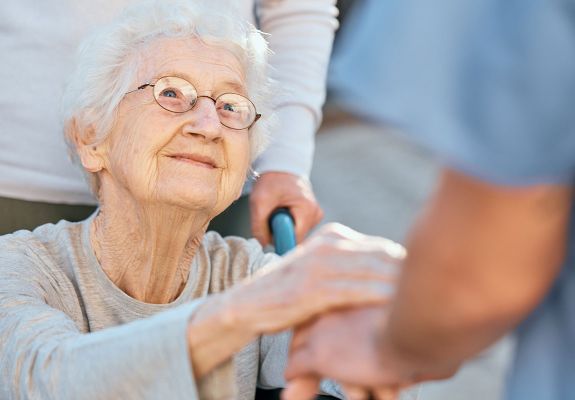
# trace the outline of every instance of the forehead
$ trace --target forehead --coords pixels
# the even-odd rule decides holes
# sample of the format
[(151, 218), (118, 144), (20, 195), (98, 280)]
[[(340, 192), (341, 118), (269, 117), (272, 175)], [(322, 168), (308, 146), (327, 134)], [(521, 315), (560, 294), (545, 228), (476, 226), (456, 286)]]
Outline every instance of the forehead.
[(146, 81), (163, 76), (172, 75), (179, 76), (188, 80), (197, 86), (200, 91), (203, 87), (210, 89), (222, 84), (239, 89), (245, 88), (245, 71), (241, 62), (231, 49), (220, 46), (206, 44), (197, 39), (191, 38), (187, 39), (175, 38), (162, 38), (151, 43), (143, 52), (144, 62), (138, 73), (138, 81)]

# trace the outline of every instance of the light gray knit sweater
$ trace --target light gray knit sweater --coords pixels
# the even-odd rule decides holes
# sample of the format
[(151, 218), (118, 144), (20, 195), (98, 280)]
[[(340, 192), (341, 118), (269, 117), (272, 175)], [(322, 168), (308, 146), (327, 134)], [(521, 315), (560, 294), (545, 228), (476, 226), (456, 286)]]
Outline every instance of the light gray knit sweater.
[[(201, 382), (195, 382), (189, 360), (185, 335), (188, 321), (196, 308), (208, 295), (225, 290), (271, 261), (276, 255), (263, 253), (257, 241), (237, 238), (224, 238), (213, 232), (207, 233), (193, 261), (188, 281), (181, 295), (171, 304), (161, 305), (144, 303), (131, 298), (112, 283), (99, 265), (90, 245), (88, 220), (78, 223), (61, 222), (42, 226), (32, 232), (22, 231), (0, 237), (0, 399), (124, 399), (218, 399), (231, 398), (243, 400), (254, 399), (255, 387), (282, 387), (289, 334), (265, 336), (248, 345), (228, 364), (216, 370)], [(336, 387), (327, 383), (321, 388), (333, 395), (340, 396)]]

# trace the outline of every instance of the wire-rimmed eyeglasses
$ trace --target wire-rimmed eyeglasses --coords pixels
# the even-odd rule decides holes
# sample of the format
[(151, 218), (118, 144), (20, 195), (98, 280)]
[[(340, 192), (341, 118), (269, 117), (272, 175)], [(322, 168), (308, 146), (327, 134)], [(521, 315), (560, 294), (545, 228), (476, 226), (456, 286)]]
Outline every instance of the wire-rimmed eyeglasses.
[(255, 106), (248, 98), (236, 93), (224, 93), (215, 98), (203, 95), (199, 96), (194, 86), (189, 82), (183, 78), (171, 76), (160, 77), (155, 83), (146, 83), (133, 90), (126, 93), (127, 94), (149, 87), (153, 87), (153, 95), (155, 100), (159, 106), (168, 111), (176, 113), (184, 113), (194, 108), (198, 101), (202, 97), (211, 99), (214, 103), (221, 124), (231, 129), (241, 130), (250, 128), (262, 115), (257, 113)]

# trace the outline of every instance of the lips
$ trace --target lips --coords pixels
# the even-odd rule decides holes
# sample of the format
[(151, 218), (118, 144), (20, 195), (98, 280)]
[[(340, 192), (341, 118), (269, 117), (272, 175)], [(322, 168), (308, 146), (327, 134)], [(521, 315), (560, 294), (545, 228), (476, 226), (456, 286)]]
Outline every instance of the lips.
[(208, 156), (196, 154), (188, 153), (178, 153), (168, 156), (171, 158), (175, 159), (179, 161), (191, 163), (199, 165), (205, 167), (214, 169), (219, 167), (214, 159)]

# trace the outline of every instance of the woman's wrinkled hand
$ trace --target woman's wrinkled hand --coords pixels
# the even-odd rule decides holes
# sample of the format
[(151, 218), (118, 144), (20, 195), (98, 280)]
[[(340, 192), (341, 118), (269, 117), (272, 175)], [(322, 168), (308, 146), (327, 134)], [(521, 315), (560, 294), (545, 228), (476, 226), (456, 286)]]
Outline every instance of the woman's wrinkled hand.
[(255, 334), (271, 333), (283, 330), (303, 323), (321, 314), (336, 309), (379, 304), (384, 305), (392, 298), (399, 269), (399, 264), (406, 254), (403, 247), (389, 240), (365, 235), (339, 224), (328, 224), (294, 251), (279, 261), (277, 265), (271, 266), (250, 281), (233, 288), (224, 295), (227, 297), (226, 318), (232, 324), (254, 330)]
[(331, 311), (363, 306), (382, 306), (389, 302), (393, 295), (401, 261), (405, 256), (404, 247), (385, 239), (364, 235), (337, 223), (325, 226), (309, 239), (275, 264), (267, 266), (251, 279), (209, 299), (197, 309), (190, 321), (188, 332), (189, 353), (195, 376), (198, 380), (259, 335), (273, 333), (301, 325)]

